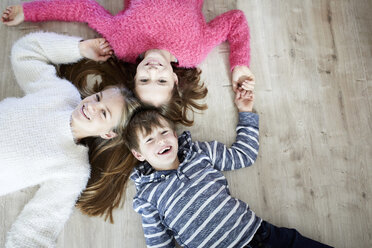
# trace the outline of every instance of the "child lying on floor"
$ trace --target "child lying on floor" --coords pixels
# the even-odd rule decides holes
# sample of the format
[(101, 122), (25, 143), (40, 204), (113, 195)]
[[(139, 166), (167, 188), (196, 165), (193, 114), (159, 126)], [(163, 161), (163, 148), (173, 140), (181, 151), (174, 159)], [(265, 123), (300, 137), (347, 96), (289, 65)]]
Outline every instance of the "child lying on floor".
[(207, 142), (192, 142), (190, 132), (185, 132), (177, 138), (174, 125), (171, 121), (161, 114), (160, 110), (153, 107), (137, 110), (128, 125), (125, 132), (126, 144), (133, 154), (141, 163), (134, 171), (130, 178), (135, 182), (137, 190), (133, 205), (136, 212), (142, 214), (142, 221), (147, 247), (175, 247), (174, 238), (181, 246), (190, 247), (297, 247), (305, 248), (330, 247), (301, 236), (295, 229), (280, 228), (276, 227), (256, 216), (254, 212), (250, 210), (248, 204), (230, 196), (227, 182), (221, 171), (238, 169), (252, 165), (256, 159), (259, 147), (258, 136), (258, 115), (252, 112), (254, 94), (247, 99), (238, 90), (235, 101), (236, 105), (239, 110), (239, 119), (236, 142), (229, 148), (217, 141)]

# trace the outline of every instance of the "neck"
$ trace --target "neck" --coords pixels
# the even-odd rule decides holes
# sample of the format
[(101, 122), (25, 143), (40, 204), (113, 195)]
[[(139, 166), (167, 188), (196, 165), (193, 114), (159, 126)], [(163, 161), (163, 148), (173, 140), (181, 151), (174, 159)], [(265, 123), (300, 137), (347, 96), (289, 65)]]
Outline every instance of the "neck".
[(171, 166), (170, 165), (170, 170), (177, 170), (179, 167), (180, 163), (178, 157), (178, 155), (175, 160)]
[(173, 163), (167, 166), (158, 166), (160, 167), (152, 165), (151, 166), (157, 171), (162, 171), (173, 170), (177, 170), (179, 167), (180, 163), (178, 157), (177, 155), (177, 157), (173, 162)]

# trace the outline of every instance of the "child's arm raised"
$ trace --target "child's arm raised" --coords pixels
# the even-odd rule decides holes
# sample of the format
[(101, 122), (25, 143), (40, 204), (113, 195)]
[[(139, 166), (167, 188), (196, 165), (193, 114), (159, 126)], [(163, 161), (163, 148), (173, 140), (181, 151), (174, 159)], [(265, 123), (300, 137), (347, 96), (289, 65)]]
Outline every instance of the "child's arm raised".
[(224, 171), (237, 169), (247, 167), (253, 164), (257, 157), (259, 146), (259, 133), (258, 129), (259, 119), (258, 115), (252, 112), (254, 97), (253, 93), (249, 96), (242, 96), (242, 94), (239, 90), (236, 96), (235, 103), (239, 111), (239, 121), (236, 129), (237, 133), (236, 141), (232, 144), (230, 148), (227, 147), (223, 144), (216, 141), (208, 142), (195, 142), (200, 148), (202, 150), (211, 158), (213, 166), (218, 170)]
[(137, 197), (135, 197), (133, 201), (133, 206), (134, 210), (142, 216), (142, 224), (147, 246), (150, 247), (174, 248), (175, 244), (173, 236), (169, 232), (167, 228), (161, 223), (161, 218), (157, 209), (150, 203)]

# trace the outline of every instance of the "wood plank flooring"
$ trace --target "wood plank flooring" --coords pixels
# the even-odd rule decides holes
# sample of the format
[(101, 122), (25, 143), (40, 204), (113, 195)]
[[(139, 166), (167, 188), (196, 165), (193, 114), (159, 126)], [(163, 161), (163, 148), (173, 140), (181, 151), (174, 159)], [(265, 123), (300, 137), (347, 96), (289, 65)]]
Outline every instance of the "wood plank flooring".
[[(372, 49), (372, 0), (276, 0), (205, 0), (203, 10), (208, 21), (228, 10), (237, 8), (244, 11), (250, 25), (252, 57), (251, 68), (256, 77), (256, 109), (260, 116), (260, 148), (258, 161), (250, 168), (225, 173), (233, 195), (249, 203), (258, 216), (276, 225), (296, 228), (304, 235), (336, 247), (344, 248), (357, 247), (372, 247)], [(224, 43), (213, 50), (202, 64), (203, 79), (210, 90), (206, 101), (210, 107), (203, 114), (195, 114), (195, 125), (190, 129), (195, 140), (218, 140), (230, 145), (234, 140), (237, 115), (233, 102), (233, 96), (229, 83), (228, 45)], [(126, 194), (126, 202), (123, 207), (115, 212), (115, 224), (110, 224), (99, 218), (87, 218), (76, 209), (59, 237), (58, 247), (74, 248), (95, 247), (145, 247), (139, 216), (132, 209), (132, 198), (135, 192), (134, 185), (130, 184)], [(98, 35), (84, 24), (50, 22), (46, 23), (25, 23), (16, 27), (0, 26), (0, 99), (12, 96), (23, 96), (16, 83), (10, 66), (9, 57), (12, 44), (19, 38), (28, 33), (39, 30), (45, 30), (91, 38)], [(4, 246), (6, 234), (16, 217), (35, 191), (37, 187), (0, 197), (0, 247)], [(98, 1), (113, 13), (117, 13), (124, 6), (121, 0)], [(19, 4), (20, 0), (1, 0), (0, 9), (12, 4)]]

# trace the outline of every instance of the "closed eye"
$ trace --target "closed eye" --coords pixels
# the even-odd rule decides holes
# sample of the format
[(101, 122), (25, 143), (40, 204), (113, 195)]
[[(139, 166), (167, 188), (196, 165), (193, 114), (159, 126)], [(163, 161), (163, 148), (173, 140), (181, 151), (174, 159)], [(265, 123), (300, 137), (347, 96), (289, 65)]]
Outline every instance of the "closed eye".
[(153, 139), (154, 138), (148, 138), (146, 141), (146, 143), (150, 143)]
[(168, 130), (163, 131), (161, 134), (163, 134), (163, 135), (168, 133)]
[(96, 96), (96, 99), (98, 103), (100, 101), (100, 97), (99, 94), (94, 95)]

